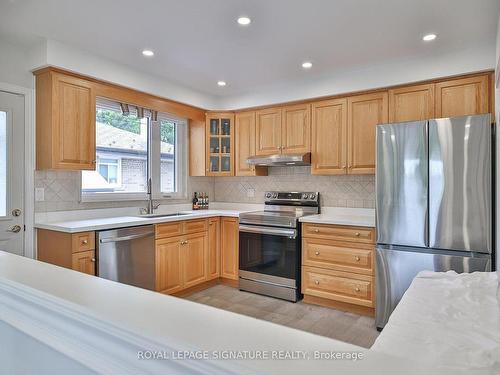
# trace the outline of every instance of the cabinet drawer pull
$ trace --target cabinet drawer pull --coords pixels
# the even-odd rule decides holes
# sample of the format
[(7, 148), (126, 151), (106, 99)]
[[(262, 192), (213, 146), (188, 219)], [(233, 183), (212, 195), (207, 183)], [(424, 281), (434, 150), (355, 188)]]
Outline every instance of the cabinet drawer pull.
[(360, 233), (359, 232), (355, 232), (355, 236), (359, 237), (360, 235)]
[(316, 251), (315, 254), (317, 256), (321, 255), (320, 254), (320, 251)]
[(317, 280), (316, 280), (313, 282), (317, 285), (319, 285), (319, 281)]
[(360, 257), (359, 256), (355, 256), (355, 259), (358, 263), (360, 261)]
[(86, 240), (82, 240), (81, 243), (84, 245), (88, 244), (88, 240), (84, 239)]
[(356, 292), (360, 292), (360, 288), (358, 287), (356, 287), (355, 290)]
[(319, 229), (315, 229), (314, 231), (315, 233), (319, 233), (321, 231)]

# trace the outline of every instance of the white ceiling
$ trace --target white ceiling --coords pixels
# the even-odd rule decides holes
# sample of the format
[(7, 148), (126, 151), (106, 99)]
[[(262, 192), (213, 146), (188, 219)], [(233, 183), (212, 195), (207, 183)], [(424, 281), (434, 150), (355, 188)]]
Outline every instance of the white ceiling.
[[(137, 70), (158, 76), (208, 94), (223, 97), (243, 95), (270, 85), (283, 85), (289, 82), (306, 82), (326, 75), (368, 66), (378, 66), (402, 59), (417, 60), (470, 49), (476, 45), (491, 46), (493, 58), (500, 1), (494, 0), (229, 0), (0, 0), (0, 33), (22, 42), (43, 38), (56, 40), (105, 58), (125, 64)], [(239, 15), (247, 15), (253, 20), (249, 27), (241, 27), (235, 22)], [(420, 38), (430, 32), (438, 34), (437, 41), (425, 44)], [(154, 58), (144, 58), (140, 52), (147, 47), (155, 52)], [(313, 68), (307, 71), (301, 69), (301, 63), (306, 60), (313, 61)], [(221, 88), (217, 86), (217, 80), (225, 80), (228, 86)]]

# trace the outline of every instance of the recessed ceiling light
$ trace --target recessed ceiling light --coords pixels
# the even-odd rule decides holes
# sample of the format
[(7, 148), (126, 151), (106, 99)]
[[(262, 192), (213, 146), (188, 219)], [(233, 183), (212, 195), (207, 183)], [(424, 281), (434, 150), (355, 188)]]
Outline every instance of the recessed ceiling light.
[(154, 52), (150, 50), (143, 50), (142, 53), (144, 56), (150, 57), (154, 56)]
[(302, 63), (302, 67), (305, 69), (310, 69), (312, 67), (312, 63), (307, 61), (307, 62)]
[(226, 86), (226, 82), (224, 81), (218, 81), (217, 84), (218, 86), (222, 86), (220, 87)]
[(251, 19), (248, 17), (242, 16), (237, 19), (238, 24), (245, 26), (250, 24), (251, 23)]
[(424, 42), (425, 41), (431, 41), (435, 39), (436, 39), (437, 35), (435, 34), (428, 34), (423, 37)]

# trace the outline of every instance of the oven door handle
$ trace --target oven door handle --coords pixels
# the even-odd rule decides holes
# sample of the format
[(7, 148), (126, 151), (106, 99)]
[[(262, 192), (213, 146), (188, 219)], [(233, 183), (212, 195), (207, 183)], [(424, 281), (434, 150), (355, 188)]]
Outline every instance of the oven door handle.
[(239, 227), (239, 231), (241, 232), (261, 234), (275, 235), (279, 236), (288, 237), (294, 240), (297, 236), (297, 230), (289, 229), (278, 228), (274, 228), (255, 226), (244, 225), (240, 224)]

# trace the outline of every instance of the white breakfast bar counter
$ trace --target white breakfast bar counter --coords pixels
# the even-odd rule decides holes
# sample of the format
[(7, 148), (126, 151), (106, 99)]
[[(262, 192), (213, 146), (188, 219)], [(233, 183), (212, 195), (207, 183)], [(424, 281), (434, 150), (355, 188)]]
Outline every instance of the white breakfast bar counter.
[[(448, 374), (441, 369), (437, 371), (420, 363), (369, 350), (335, 340), (174, 297), (118, 283), (0, 251), (0, 360), (6, 373), (27, 374), (156, 374), (346, 374)], [(314, 359), (315, 353), (327, 354), (331, 359)], [(343, 353), (344, 359), (332, 359), (333, 353)], [(246, 359), (241, 356), (255, 356), (261, 353), (262, 359)], [(286, 358), (295, 353), (296, 359)], [(233, 359), (221, 359), (231, 355)]]

